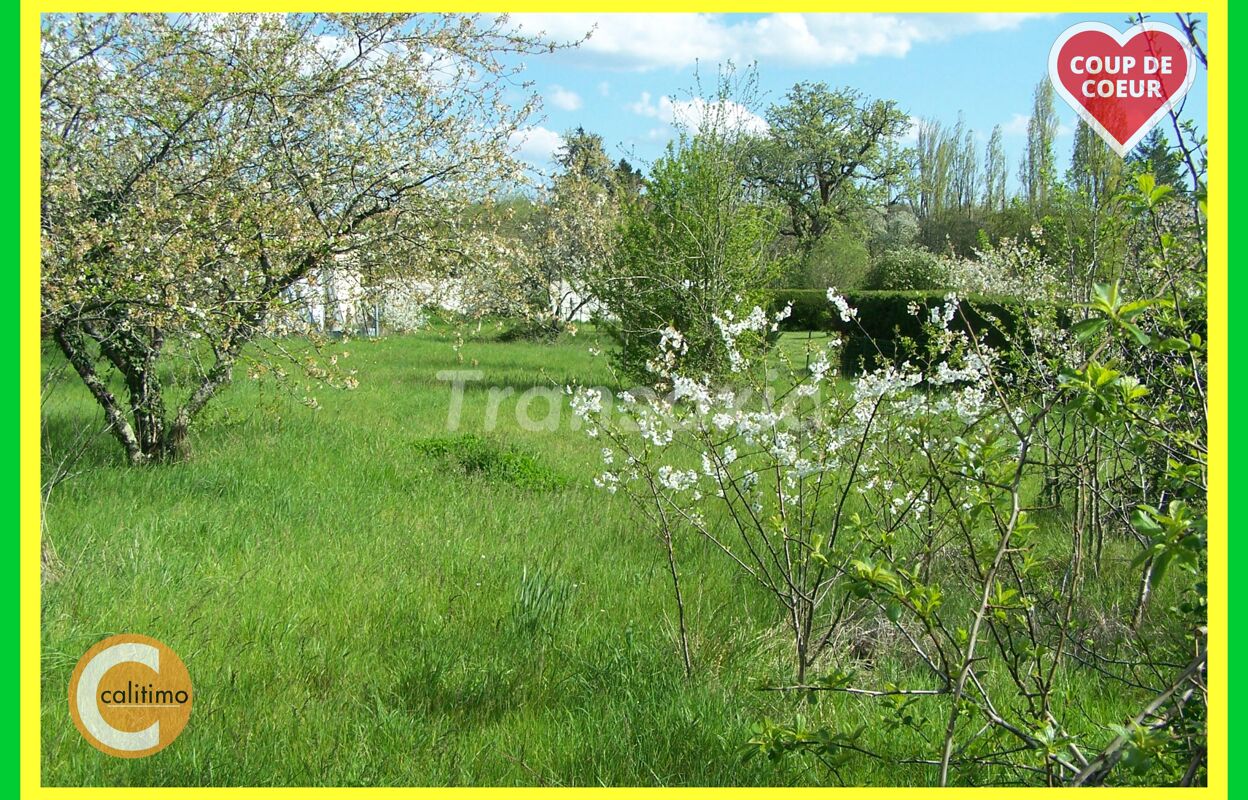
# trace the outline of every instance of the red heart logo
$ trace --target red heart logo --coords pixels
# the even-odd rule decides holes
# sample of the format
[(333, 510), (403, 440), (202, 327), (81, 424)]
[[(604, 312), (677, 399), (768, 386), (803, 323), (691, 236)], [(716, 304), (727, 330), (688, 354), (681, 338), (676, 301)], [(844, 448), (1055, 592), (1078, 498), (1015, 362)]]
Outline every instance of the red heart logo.
[(1049, 73), (1056, 90), (1097, 133), (1122, 157), (1183, 98), (1195, 78), (1194, 57), (1183, 35), (1177, 29), (1162, 23), (1145, 22), (1122, 32), (1101, 23), (1090, 22), (1076, 25), (1064, 31), (1050, 50)]

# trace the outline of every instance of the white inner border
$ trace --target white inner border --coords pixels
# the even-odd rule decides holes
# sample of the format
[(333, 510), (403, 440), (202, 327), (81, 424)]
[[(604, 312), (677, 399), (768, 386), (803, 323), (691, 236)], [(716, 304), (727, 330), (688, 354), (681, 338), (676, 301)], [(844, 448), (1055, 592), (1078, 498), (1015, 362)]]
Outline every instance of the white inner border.
[[(1056, 92), (1073, 108), (1083, 121), (1099, 134), (1120, 157), (1124, 157), (1151, 129), (1179, 103), (1188, 92), (1196, 77), (1194, 57), (1185, 35), (1176, 28), (1165, 23), (1145, 22), (1137, 24), (1121, 32), (1111, 26), (1098, 22), (1087, 22), (1074, 25), (1062, 32), (1054, 43), (1049, 53), (1049, 75)], [(1126, 141), (1120, 143), (1080, 101), (1066, 89), (1059, 76), (1058, 67), (1061, 50), (1068, 40), (1078, 34), (1089, 31), (1099, 32), (1112, 37), (1122, 47), (1139, 33), (1154, 31), (1172, 36), (1180, 45), (1187, 59), (1185, 80)]]

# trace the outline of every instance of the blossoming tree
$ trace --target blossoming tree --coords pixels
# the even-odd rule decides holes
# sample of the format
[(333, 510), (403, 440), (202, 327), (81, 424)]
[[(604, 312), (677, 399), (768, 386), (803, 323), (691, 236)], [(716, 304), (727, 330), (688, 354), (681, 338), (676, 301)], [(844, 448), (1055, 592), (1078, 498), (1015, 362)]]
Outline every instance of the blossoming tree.
[[(246, 348), (274, 327), (298, 282), (350, 268), (367, 286), (396, 275), (440, 276), (488, 267), (497, 248), (488, 233), (465, 226), (465, 204), (482, 201), (519, 174), (508, 139), (533, 111), (534, 101), (503, 56), (549, 51), (553, 44), (511, 31), (505, 18), (452, 15), (51, 15), (43, 18), (41, 94), (42, 324), (92, 394), (131, 464), (166, 459), (183, 453), (188, 427), (245, 357), (264, 358), (264, 348)], [(323, 366), (297, 357), (314, 379), (329, 375)], [(525, 99), (510, 106), (503, 98), (518, 87)]]

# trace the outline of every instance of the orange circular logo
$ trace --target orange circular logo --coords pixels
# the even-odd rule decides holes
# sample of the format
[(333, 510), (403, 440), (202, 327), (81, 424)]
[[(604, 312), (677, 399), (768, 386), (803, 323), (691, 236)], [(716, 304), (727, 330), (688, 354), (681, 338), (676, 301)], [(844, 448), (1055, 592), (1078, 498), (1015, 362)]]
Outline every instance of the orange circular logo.
[(69, 707), (74, 723), (88, 742), (101, 751), (116, 756), (130, 758), (150, 755), (169, 745), (181, 732), (189, 720), (192, 702), (192, 688), (190, 676), (182, 660), (164, 643), (150, 637), (134, 634), (120, 634), (102, 640), (87, 651), (77, 664), (69, 682)]

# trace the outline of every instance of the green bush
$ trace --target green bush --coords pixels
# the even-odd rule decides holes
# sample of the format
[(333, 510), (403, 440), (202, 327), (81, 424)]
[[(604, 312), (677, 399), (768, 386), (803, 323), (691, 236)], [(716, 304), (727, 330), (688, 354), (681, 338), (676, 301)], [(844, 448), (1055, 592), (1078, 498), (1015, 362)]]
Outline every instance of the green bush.
[(946, 288), (948, 280), (947, 270), (939, 256), (920, 247), (905, 246), (880, 254), (867, 277), (866, 288), (873, 290), (905, 291)]
[(607, 312), (607, 329), (618, 346), (612, 361), (621, 372), (639, 380), (652, 379), (646, 363), (654, 359), (663, 329), (671, 325), (682, 334), (688, 347), (681, 358), (681, 369), (691, 374), (724, 374), (729, 368), (729, 355), (713, 317), (730, 311), (741, 318), (754, 306), (766, 304), (767, 288), (784, 267), (776, 258), (773, 246), (781, 216), (778, 206), (758, 203), (746, 192), (736, 160), (736, 141), (722, 133), (705, 131), (670, 143), (664, 155), (652, 167), (645, 195), (626, 205), (610, 274), (600, 276), (590, 288)]
[(502, 342), (523, 342), (550, 343), (558, 340), (563, 331), (562, 326), (559, 321), (549, 319), (545, 320), (523, 319), (511, 324), (499, 333), (498, 340)]
[(836, 225), (819, 239), (803, 257), (798, 271), (799, 285), (807, 288), (833, 285), (846, 289), (854, 289), (864, 287), (872, 269), (870, 254), (866, 240), (866, 233), (849, 225)]
[(920, 225), (916, 239), (918, 243), (934, 253), (950, 253), (963, 257), (973, 257), (975, 249), (981, 246), (981, 235), (984, 230), (984, 223), (978, 211), (972, 212), (965, 209), (950, 209), (928, 217)]

